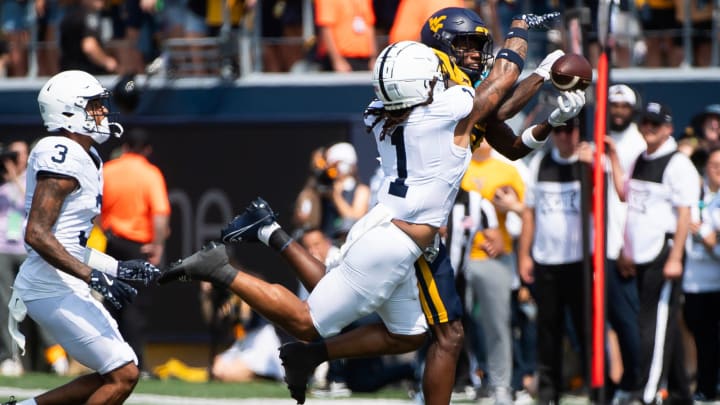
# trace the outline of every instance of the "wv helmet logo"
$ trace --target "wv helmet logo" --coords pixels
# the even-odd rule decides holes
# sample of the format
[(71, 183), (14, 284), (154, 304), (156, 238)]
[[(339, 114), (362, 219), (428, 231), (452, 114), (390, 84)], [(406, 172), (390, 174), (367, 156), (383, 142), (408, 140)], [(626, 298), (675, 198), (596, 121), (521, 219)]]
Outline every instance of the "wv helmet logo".
[(448, 17), (444, 15), (441, 16), (435, 17), (431, 17), (428, 21), (429, 27), (432, 32), (436, 33), (439, 29), (443, 28), (443, 21)]

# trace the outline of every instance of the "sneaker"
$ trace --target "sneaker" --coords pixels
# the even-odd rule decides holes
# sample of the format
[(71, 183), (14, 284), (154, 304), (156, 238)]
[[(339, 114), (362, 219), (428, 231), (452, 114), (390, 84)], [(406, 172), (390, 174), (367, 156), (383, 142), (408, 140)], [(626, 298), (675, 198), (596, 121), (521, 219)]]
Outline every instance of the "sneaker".
[(531, 405), (535, 403), (534, 399), (526, 389), (523, 389), (515, 391), (514, 396), (514, 405)]
[(328, 384), (328, 386), (321, 389), (313, 389), (311, 392), (313, 396), (320, 398), (346, 398), (351, 396), (351, 390), (347, 387), (346, 383), (341, 381), (337, 382), (333, 381)]
[(202, 249), (187, 257), (171, 264), (166, 271), (163, 272), (157, 281), (160, 285), (176, 280), (184, 282), (199, 280), (207, 281), (216, 283), (226, 286), (231, 283), (237, 272), (232, 266), (229, 266), (229, 259), (224, 245), (216, 242), (209, 242)]
[(296, 400), (298, 404), (305, 404), (307, 384), (315, 369), (324, 359), (315, 358), (311, 351), (307, 349), (308, 344), (301, 342), (293, 342), (285, 344), (280, 347), (280, 357), (285, 373), (285, 380), (291, 393), (291, 397)]
[(24, 369), (20, 361), (12, 358), (7, 358), (0, 363), (0, 375), (4, 376), (15, 377), (22, 376), (24, 373)]
[(507, 387), (496, 387), (493, 394), (493, 401), (495, 405), (513, 405), (513, 400), (511, 390)]
[(268, 203), (263, 199), (258, 197), (246, 208), (244, 213), (236, 216), (221, 232), (221, 238), (224, 243), (237, 242), (258, 242), (258, 230), (263, 226), (272, 224), (276, 219), (276, 215), (272, 210)]

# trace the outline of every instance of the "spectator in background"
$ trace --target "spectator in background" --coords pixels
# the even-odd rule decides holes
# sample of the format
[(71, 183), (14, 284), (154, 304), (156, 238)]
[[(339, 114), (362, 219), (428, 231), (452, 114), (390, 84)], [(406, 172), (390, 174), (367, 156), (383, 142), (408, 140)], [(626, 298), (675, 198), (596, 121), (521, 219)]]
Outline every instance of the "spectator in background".
[(5, 37), (8, 45), (8, 54), (7, 75), (11, 77), (19, 77), (26, 76), (28, 71), (28, 62), (27, 58), (29, 37), (30, 8), (32, 3), (24, 0), (2, 0), (0, 3), (0, 29)]
[(672, 117), (668, 108), (656, 102), (650, 102), (643, 109), (639, 127), (648, 147), (636, 160), (626, 175), (619, 160), (617, 147), (611, 138), (606, 138), (608, 155), (612, 163), (613, 181), (620, 200), (629, 202), (625, 230), (625, 242), (617, 264), (637, 277), (640, 302), (638, 320), (640, 335), (641, 400), (645, 403), (652, 403), (658, 398), (662, 382), (666, 381), (671, 403), (686, 404), (692, 403), (688, 378), (684, 363), (684, 352), (679, 332), (679, 317), (685, 243), (689, 233), (692, 206), (699, 202), (699, 179), (697, 171), (685, 155), (677, 152), (677, 144), (672, 136), (673, 130)]
[(278, 350), (281, 345), (281, 341), (273, 325), (253, 311), (246, 303), (240, 300), (235, 296), (231, 296), (229, 302), (221, 309), (229, 316), (238, 317), (240, 332), (232, 346), (215, 357), (211, 369), (212, 376), (216, 380), (224, 382), (248, 382), (260, 379), (270, 379), (278, 381), (282, 381), (284, 374)]
[(59, 29), (60, 23), (68, 6), (64, 0), (35, 0), (35, 10), (37, 17), (38, 43), (37, 46), (37, 60), (38, 76), (49, 76), (53, 75), (59, 71), (60, 52), (59, 45)]
[[(475, 234), (465, 269), (468, 284), (475, 304), (483, 308), (474, 321), (480, 324), (485, 338), (490, 390), (491, 388), (496, 405), (512, 403), (511, 386), (512, 362), (511, 317), (511, 295), (514, 270), (512, 238), (506, 229), (507, 207), (502, 210), (496, 205), (499, 227), (503, 241), (503, 249), (498, 252), (485, 250), (489, 243), (481, 232)], [(484, 138), (479, 147), (473, 152), (471, 162), (463, 178), (461, 186), (464, 190), (479, 192), (486, 200), (493, 201), (506, 194), (515, 193), (517, 205), (512, 211), (521, 211), (524, 192), (524, 183), (518, 171), (511, 165), (491, 156), (492, 148)]]
[(714, 401), (717, 397), (717, 384), (720, 365), (720, 274), (718, 267), (720, 252), (717, 235), (720, 230), (720, 197), (718, 193), (720, 186), (720, 149), (716, 148), (711, 150), (704, 168), (704, 174), (700, 190), (699, 203), (691, 206), (692, 221), (690, 227), (689, 247), (683, 280), (683, 289), (685, 297), (683, 312), (685, 321), (693, 337), (696, 346), (697, 382), (694, 399), (698, 401)]
[(319, 54), (324, 71), (344, 72), (372, 70), (377, 54), (377, 48), (374, 25), (375, 17), (372, 7), (372, 0), (315, 0), (315, 20), (319, 33)]
[[(692, 48), (694, 60), (687, 62), (692, 65), (706, 67), (711, 65), (713, 13), (717, 8), (717, 4), (712, 1), (700, 0), (674, 0), (676, 13), (676, 18), (679, 24), (683, 24), (686, 18), (690, 18), (692, 30)], [(689, 12), (689, 16), (686, 15), (686, 5)]]
[[(26, 174), (28, 155), (28, 146), (26, 142), (18, 140), (10, 142), (4, 147), (0, 146), (0, 172), (2, 176), (0, 180), (0, 302), (5, 303), (9, 302), (11, 293), (11, 287), (22, 263), (26, 256), (25, 246), (23, 240), (23, 224), (25, 220), (25, 198)], [(6, 327), (1, 327), (0, 335), (0, 375), (21, 375), (24, 370), (17, 348)], [(45, 356), (49, 364), (57, 374), (65, 374), (68, 369), (68, 360), (64, 351), (42, 328), (38, 328), (39, 343), (38, 348), (45, 351)], [(0, 309), (0, 325), (8, 325), (8, 309), (4, 304)]]
[(307, 186), (301, 193), (296, 204), (296, 211), (295, 216), (297, 224), (310, 224), (320, 228), (326, 236), (330, 238), (338, 245), (344, 240), (344, 235), (354, 222), (365, 214), (369, 210), (370, 190), (366, 184), (361, 183), (357, 175), (357, 155), (353, 146), (345, 141), (333, 145), (326, 150), (323, 158), (317, 161), (316, 167), (321, 168), (317, 173), (308, 190)]
[[(404, 40), (408, 40), (419, 41), (421, 30), (423, 26), (432, 14), (441, 9), (449, 7), (464, 7), (464, 0), (400, 0), (395, 17), (389, 33), (389, 43), (393, 43)], [(436, 23), (443, 23), (439, 21)]]
[(4, 35), (5, 34), (0, 33), (0, 77), (6, 77), (8, 73), (7, 68), (9, 61), (9, 50), (8, 43)]
[(639, 15), (647, 48), (647, 52), (644, 63), (645, 67), (674, 67), (679, 66), (683, 58), (680, 35), (681, 24), (676, 20), (676, 8), (674, 0), (635, 0)]
[[(622, 359), (623, 372), (614, 396), (618, 404), (628, 400), (639, 383), (640, 375), (639, 355), (640, 351), (640, 338), (637, 320), (640, 305), (635, 274), (619, 259), (624, 243), (623, 237), (628, 205), (620, 200), (614, 187), (607, 187), (607, 232), (606, 263), (607, 313), (609, 324), (617, 336)], [(634, 120), (638, 102), (636, 92), (630, 87), (623, 84), (615, 84), (608, 89), (609, 136), (615, 143), (620, 165), (626, 174), (635, 160), (648, 147)], [(613, 184), (613, 173), (608, 166), (608, 185)]]
[(260, 2), (261, 10), (262, 26), (263, 68), (264, 72), (289, 72), (295, 63), (303, 58), (302, 29), (302, 0), (266, 0)]
[(580, 210), (581, 167), (584, 163), (579, 160), (578, 151), (580, 144), (579, 119), (567, 121), (565, 126), (553, 128), (552, 133), (553, 148), (549, 152), (536, 155), (530, 166), (532, 175), (528, 187), (523, 216), (523, 227), (518, 246), (519, 272), (523, 281), (528, 284), (534, 284), (535, 299), (537, 304), (537, 342), (538, 404), (559, 404), (563, 386), (563, 339), (565, 328), (566, 312), (569, 312), (580, 349), (580, 359), (585, 360), (584, 351), (585, 333), (583, 307), (584, 288), (582, 232), (584, 219)]
[[(169, 235), (169, 226), (170, 206), (164, 177), (160, 169), (147, 160), (153, 150), (148, 134), (144, 129), (134, 128), (124, 136), (121, 156), (108, 162), (103, 169), (104, 181), (102, 208), (100, 224), (107, 237), (106, 253), (121, 260), (144, 259), (154, 265), (160, 265), (163, 257), (165, 241)], [(118, 322), (119, 329), (137, 355), (141, 372), (145, 364), (144, 357), (146, 310), (151, 303), (152, 296), (148, 290), (143, 297), (119, 309), (106, 305), (108, 310)], [(147, 289), (147, 287), (138, 285), (137, 289)]]
[(107, 50), (101, 39), (100, 28), (100, 13), (104, 6), (104, 0), (80, 0), (78, 3), (68, 9), (60, 25), (60, 45), (61, 51), (60, 70), (81, 70), (95, 75), (100, 74), (108, 74), (117, 72), (118, 62)]

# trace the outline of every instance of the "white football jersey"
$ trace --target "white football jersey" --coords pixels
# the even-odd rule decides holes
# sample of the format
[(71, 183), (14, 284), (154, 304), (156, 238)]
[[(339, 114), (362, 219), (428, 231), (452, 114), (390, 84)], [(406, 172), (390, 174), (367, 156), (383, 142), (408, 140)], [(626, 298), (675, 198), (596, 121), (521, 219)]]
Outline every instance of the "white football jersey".
[[(383, 120), (376, 124), (373, 129), (384, 176), (378, 192), (378, 201), (391, 210), (394, 218), (417, 224), (427, 224), (438, 227), (446, 221), (458, 191), (461, 180), (469, 164), (471, 157), (470, 148), (457, 146), (453, 141), (455, 128), (458, 122), (467, 116), (472, 110), (474, 91), (471, 87), (457, 85), (435, 95), (432, 103), (426, 106), (415, 107), (406, 121), (381, 139)], [(377, 117), (370, 115), (365, 117), (365, 124), (371, 126)], [(377, 100), (370, 107), (378, 108), (383, 105)]]
[[(29, 213), (37, 182), (37, 173), (48, 172), (72, 177), (78, 180), (79, 187), (66, 198), (54, 227), (53, 234), (64, 248), (73, 256), (82, 262), (85, 246), (93, 225), (93, 218), (100, 214), (101, 208), (103, 184), (102, 175), (102, 161), (95, 149), (91, 147), (89, 155), (79, 143), (66, 137), (60, 136), (49, 136), (40, 140), (32, 150), (29, 156), (27, 172), (27, 190), (25, 204), (25, 210)], [(22, 265), (13, 287), (25, 301), (63, 295), (73, 291), (89, 293), (89, 286), (82, 280), (57, 269), (48, 263), (35, 251), (26, 245), (28, 256)]]

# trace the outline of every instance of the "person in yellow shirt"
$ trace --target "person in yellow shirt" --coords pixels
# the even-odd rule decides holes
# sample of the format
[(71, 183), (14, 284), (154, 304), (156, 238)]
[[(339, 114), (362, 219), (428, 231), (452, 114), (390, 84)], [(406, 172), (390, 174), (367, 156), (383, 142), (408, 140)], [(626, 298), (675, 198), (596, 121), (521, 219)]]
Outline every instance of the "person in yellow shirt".
[[(487, 358), (486, 362), (490, 388), (493, 393), (496, 404), (512, 403), (511, 390), (512, 362), (511, 309), (511, 298), (514, 270), (512, 238), (507, 229), (506, 222), (508, 212), (502, 205), (496, 205), (499, 229), (503, 239), (504, 251), (490, 257), (484, 248), (486, 241), (484, 236), (480, 231), (475, 235), (464, 270), (474, 306), (481, 308), (479, 315), (471, 318), (480, 325), (485, 338)], [(525, 189), (523, 180), (515, 167), (491, 155), (492, 148), (484, 139), (473, 153), (472, 160), (460, 185), (463, 190), (479, 192), (483, 198), (493, 202), (508, 193), (514, 192), (518, 201), (522, 201)]]

